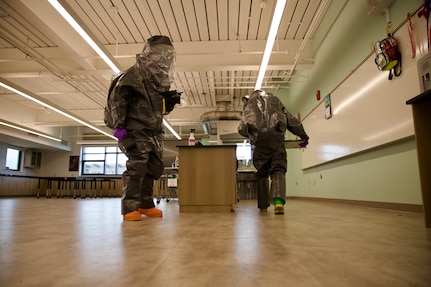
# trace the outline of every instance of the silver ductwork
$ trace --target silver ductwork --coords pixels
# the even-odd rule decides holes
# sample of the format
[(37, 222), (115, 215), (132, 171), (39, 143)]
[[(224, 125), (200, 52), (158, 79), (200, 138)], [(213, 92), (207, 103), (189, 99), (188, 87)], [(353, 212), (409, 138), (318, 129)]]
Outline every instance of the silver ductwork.
[(213, 111), (207, 112), (201, 115), (200, 120), (203, 127), (203, 129), (206, 134), (213, 135), (217, 134), (217, 131), (213, 129), (211, 123), (216, 121), (225, 120), (232, 120), (237, 121), (242, 119), (242, 111), (220, 111), (217, 110)]

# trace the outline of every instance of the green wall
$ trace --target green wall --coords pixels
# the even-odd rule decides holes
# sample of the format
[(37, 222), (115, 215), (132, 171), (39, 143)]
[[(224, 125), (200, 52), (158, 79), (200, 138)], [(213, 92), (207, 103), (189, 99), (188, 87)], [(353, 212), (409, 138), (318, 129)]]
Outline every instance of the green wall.
[(308, 169), (304, 171), (299, 168), (301, 164), (301, 156), (300, 151), (288, 151), (289, 163), (287, 178), (287, 196), (293, 196), (354, 200), (395, 203), (422, 204), (420, 188), (415, 141), (411, 139), (407, 139), (400, 142), (368, 151), (360, 154)]
[[(288, 150), (287, 196), (295, 196), (370, 201), (397, 203), (422, 204), (416, 151), (414, 138), (407, 139), (305, 170), (301, 170), (302, 165), (301, 150)], [(315, 66), (310, 73), (300, 72), (308, 78), (302, 83), (294, 83), (288, 91), (278, 93), (290, 111), (296, 115), (299, 111), (303, 119), (318, 103), (315, 98), (315, 91), (320, 89), (322, 96), (329, 93), (372, 52), (372, 44), (386, 35), (386, 15), (369, 16), (367, 12), (367, 0), (359, 1), (333, 0), (327, 12), (337, 18), (336, 23), (322, 22), (313, 38), (313, 51), (315, 51)], [(416, 0), (397, 0), (390, 9), (392, 23), (394, 28), (401, 24), (408, 12), (415, 12), (424, 2)]]

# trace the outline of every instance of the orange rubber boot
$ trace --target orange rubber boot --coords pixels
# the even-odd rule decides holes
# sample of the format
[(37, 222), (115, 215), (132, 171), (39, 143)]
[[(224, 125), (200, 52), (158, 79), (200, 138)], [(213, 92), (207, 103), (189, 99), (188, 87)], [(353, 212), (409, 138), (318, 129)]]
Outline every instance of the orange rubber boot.
[(124, 215), (123, 219), (127, 221), (138, 221), (142, 220), (141, 213), (137, 211), (133, 211), (133, 212), (128, 213)]
[(156, 208), (142, 209), (144, 208), (138, 208), (138, 211), (139, 213), (149, 217), (162, 217), (163, 215), (162, 211)]

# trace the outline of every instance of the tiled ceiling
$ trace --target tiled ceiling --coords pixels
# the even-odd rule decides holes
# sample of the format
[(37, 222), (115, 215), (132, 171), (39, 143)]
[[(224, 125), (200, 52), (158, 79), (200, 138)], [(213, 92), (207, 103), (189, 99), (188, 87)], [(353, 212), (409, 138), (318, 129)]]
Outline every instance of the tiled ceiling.
[[(134, 64), (136, 54), (141, 51), (147, 38), (159, 34), (171, 37), (177, 53), (175, 82), (172, 88), (182, 92), (182, 104), (165, 118), (183, 135), (188, 134), (190, 128), (196, 129), (198, 134), (203, 133), (200, 121), (202, 114), (216, 110), (238, 111), (242, 110), (241, 97), (253, 91), (275, 5), (275, 0), (65, 0), (59, 1), (92, 38), (107, 51), (109, 55), (122, 70)], [(113, 72), (61, 17), (46, 0), (0, 0), (0, 78), (10, 84), (108, 131), (103, 122), (103, 109), (106, 101), (107, 91)], [(313, 55), (311, 49), (313, 34), (331, 2), (330, 0), (288, 0), (282, 18), (276, 41), (262, 86), (263, 89), (287, 89), (296, 80), (295, 71), (312, 69)], [(35, 127), (75, 126), (79, 124), (68, 119), (50, 114), (39, 115), (32, 124), (28, 119), (25, 124)], [(43, 107), (0, 87), (0, 95), (3, 100), (11, 101), (40, 112)], [(17, 121), (17, 117), (6, 120)]]

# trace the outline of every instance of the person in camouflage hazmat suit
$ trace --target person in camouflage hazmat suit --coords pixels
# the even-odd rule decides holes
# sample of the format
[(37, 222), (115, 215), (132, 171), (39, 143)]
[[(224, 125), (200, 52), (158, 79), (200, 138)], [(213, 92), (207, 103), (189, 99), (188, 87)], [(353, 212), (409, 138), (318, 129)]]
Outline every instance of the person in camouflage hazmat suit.
[(162, 157), (164, 132), (162, 123), (164, 106), (163, 94), (169, 91), (173, 78), (174, 67), (176, 54), (173, 46), (169, 38), (165, 36), (154, 36), (147, 40), (142, 52), (136, 56), (136, 64), (126, 70), (112, 89), (108, 98), (108, 104), (110, 108), (109, 114), (104, 116), (106, 124), (114, 129), (114, 136), (118, 138), (118, 144), (123, 153), (128, 157), (126, 168), (122, 176), (123, 181), (122, 212), (124, 220), (141, 220), (141, 215), (152, 216), (162, 216), (162, 211), (156, 208), (153, 199), (153, 182), (160, 177), (164, 169)]
[[(256, 90), (249, 96), (243, 98), (244, 107), (243, 110), (243, 117), (238, 127), (238, 132), (243, 136), (249, 138), (253, 152), (253, 163), (256, 169), (258, 208), (262, 211), (266, 211), (270, 204), (270, 195), (271, 197), (271, 203), (275, 206), (274, 210), (275, 214), (284, 214), (284, 208), (286, 193), (285, 175), (287, 170), (287, 157), (284, 145), (285, 135), (286, 130), (301, 138), (305, 142), (301, 143), (301, 147), (306, 148), (309, 138), (304, 129), (300, 121), (291, 115), (287, 110), (278, 97), (260, 90)], [(271, 186), (269, 187), (268, 177), (271, 177)]]

